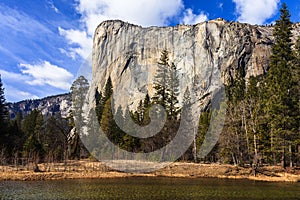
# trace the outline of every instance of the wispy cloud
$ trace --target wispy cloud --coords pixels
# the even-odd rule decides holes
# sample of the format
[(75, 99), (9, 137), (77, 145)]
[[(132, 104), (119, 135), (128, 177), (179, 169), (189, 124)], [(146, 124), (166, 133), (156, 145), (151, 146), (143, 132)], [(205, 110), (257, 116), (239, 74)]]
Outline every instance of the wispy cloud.
[(10, 30), (13, 35), (13, 32), (18, 32), (27, 35), (32, 36), (36, 36), (40, 35), (41, 32), (46, 33), (50, 33), (50, 31), (46, 26), (42, 24), (38, 21), (30, 17), (26, 14), (14, 9), (8, 8), (10, 7), (2, 6), (0, 3), (0, 29), (3, 29)]
[(29, 92), (23, 91), (20, 90), (12, 86), (4, 84), (5, 90), (5, 95), (6, 99), (8, 99), (13, 102), (22, 101), (20, 100), (29, 99), (36, 99), (40, 98), (40, 97)]
[(87, 0), (77, 0), (78, 4), (76, 9), (83, 15), (82, 20), (84, 20), (89, 35), (93, 34), (97, 25), (101, 21), (109, 19), (119, 19), (127, 21), (144, 26), (159, 25), (167, 25), (169, 19), (179, 14), (181, 10), (184, 6), (182, 0), (163, 0), (165, 1), (157, 0), (121, 0), (97, 0), (93, 1)]
[(170, 19), (179, 15), (184, 8), (182, 0), (163, 0), (165, 1), (157, 0), (117, 0), (76, 0), (76, 10), (81, 16), (82, 29), (78, 30), (70, 29), (67, 30), (62, 27), (59, 28), (59, 33), (66, 38), (71, 46), (68, 50), (69, 51), (68, 55), (74, 58), (74, 55), (78, 55), (85, 59), (91, 52), (93, 35), (96, 28), (102, 21), (110, 19), (119, 19), (143, 26), (160, 25), (167, 25)]
[(25, 82), (30, 85), (37, 85), (42, 86), (47, 85), (60, 89), (64, 90), (68, 90), (70, 88), (73, 77), (73, 75), (69, 72), (63, 68), (54, 65), (47, 61), (44, 61), (37, 64), (31, 65), (33, 64), (20, 64), (20, 69), (23, 74), (28, 76), (31, 80), (26, 80)]
[(31, 79), (28, 76), (13, 72), (11, 72), (4, 70), (0, 69), (0, 71), (1, 77), (7, 80), (14, 80), (19, 82), (23, 82), (28, 81)]
[(65, 56), (59, 54), (58, 48), (66, 45), (65, 40), (58, 36), (56, 27), (47, 22), (42, 19), (40, 20), (21, 11), (5, 6), (0, 3), (0, 31), (1, 35), (0, 40), (0, 64), (3, 68), (7, 70), (10, 66), (6, 66), (5, 62), (16, 65), (19, 63), (32, 62), (36, 60), (53, 60), (64, 59)]
[(21, 58), (17, 56), (7, 48), (3, 46), (0, 44), (0, 52), (2, 52), (5, 56), (7, 58), (9, 57), (18, 62), (23, 62), (23, 58), (22, 60)]
[[(57, 94), (58, 92), (69, 91), (73, 79), (73, 75), (64, 69), (51, 64), (47, 61), (43, 61), (38, 64), (34, 65), (26, 64), (20, 64), (20, 72), (18, 73), (1, 69), (0, 70), (1, 77), (4, 84), (5, 91), (5, 96), (8, 101), (13, 102), (20, 101), (26, 99), (36, 99), (41, 97), (48, 96), (53, 94)], [(35, 87), (37, 86), (43, 86), (41, 87)]]
[(55, 6), (53, 1), (51, 0), (50, 0), (47, 2), (49, 6), (54, 12), (59, 13), (60, 13), (59, 9)]
[(181, 22), (181, 23), (188, 24), (195, 24), (208, 20), (208, 15), (203, 12), (200, 12), (200, 14), (194, 14), (192, 9), (186, 9), (184, 13), (184, 16)]
[(86, 58), (91, 54), (92, 44), (92, 39), (90, 35), (89, 37), (85, 31), (76, 30), (72, 29), (66, 30), (60, 27), (57, 29), (59, 30), (59, 34), (65, 37), (70, 45), (69, 51), (63, 50), (65, 49), (60, 49), (61, 52), (74, 59), (75, 59), (75, 55), (78, 55), (82, 57), (82, 58)]
[(258, 1), (248, 0), (233, 0), (233, 1), (236, 5), (236, 12), (238, 15), (238, 21), (253, 24), (263, 24), (276, 13), (280, 0), (262, 0)]
[(223, 7), (224, 3), (220, 2), (222, 3), (218, 3), (218, 7), (223, 10)]
[(40, 98), (36, 95), (32, 94), (31, 93), (27, 91), (23, 91), (15, 87), (14, 84), (18, 85), (22, 84), (23, 85), (27, 85), (23, 83), (25, 83), (30, 80), (30, 77), (27, 77), (29, 76), (18, 73), (11, 72), (4, 70), (0, 69), (0, 73), (4, 86), (5, 97), (8, 101), (12, 101), (14, 102), (19, 101), (25, 99), (33, 99)]

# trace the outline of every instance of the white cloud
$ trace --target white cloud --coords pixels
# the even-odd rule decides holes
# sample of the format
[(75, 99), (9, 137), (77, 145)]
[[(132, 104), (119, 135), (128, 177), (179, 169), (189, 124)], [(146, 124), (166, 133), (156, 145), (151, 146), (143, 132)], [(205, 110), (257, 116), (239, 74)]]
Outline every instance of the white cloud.
[(66, 30), (60, 27), (57, 29), (59, 30), (59, 34), (65, 37), (70, 45), (75, 46), (77, 47), (71, 47), (68, 51), (61, 49), (59, 51), (65, 54), (74, 59), (76, 54), (81, 56), (82, 58), (86, 58), (91, 54), (92, 44), (92, 39), (90, 36), (89, 37), (85, 31), (75, 30), (74, 29)]
[(28, 76), (17, 73), (11, 72), (5, 70), (1, 70), (0, 68), (0, 72), (1, 78), (3, 78), (7, 80), (12, 80), (24, 82), (24, 81), (28, 81), (31, 79)]
[(40, 98), (36, 95), (32, 94), (28, 92), (22, 91), (14, 87), (6, 85), (4, 85), (5, 89), (5, 95), (6, 99), (7, 99), (12, 102), (16, 102), (26, 99), (38, 99)]
[(219, 2), (218, 7), (223, 10), (223, 5), (225, 4), (222, 3), (220, 3)]
[(2, 6), (0, 3), (0, 29), (7, 29), (13, 31), (22, 33), (29, 36), (40, 36), (41, 32), (50, 34), (50, 30), (45, 26), (38, 21), (30, 17), (26, 14), (14, 9), (8, 8), (10, 7)]
[(271, 17), (276, 13), (280, 0), (261, 0), (257, 1), (249, 0), (233, 0), (233, 1), (236, 5), (236, 11), (239, 16), (237, 21), (253, 24), (261, 24), (265, 23), (265, 21)]
[(53, 1), (51, 0), (50, 0), (47, 2), (49, 6), (54, 12), (59, 13), (60, 12), (58, 8), (55, 6)]
[(20, 64), (20, 69), (23, 74), (28, 76), (31, 79), (24, 81), (28, 84), (33, 85), (40, 85), (42, 86), (47, 85), (64, 90), (68, 90), (70, 88), (73, 77), (71, 73), (66, 70), (55, 65), (53, 65), (47, 61), (44, 61), (40, 63), (35, 65), (27, 64)]
[(186, 9), (184, 15), (183, 19), (182, 19), (181, 23), (188, 24), (195, 24), (208, 20), (208, 16), (204, 13), (202, 12), (201, 11), (199, 15), (194, 14), (192, 9)]
[(161, 25), (166, 25), (169, 19), (175, 16), (183, 9), (183, 5), (182, 0), (150, 0), (152, 1), (146, 0), (97, 0), (93, 1), (87, 0), (77, 0), (78, 4), (77, 9), (83, 16), (82, 20), (83, 19), (86, 24), (89, 35), (93, 35), (95, 29), (100, 22), (104, 20), (111, 19), (118, 19), (130, 22), (136, 24), (144, 26)]
[(39, 97), (37, 96), (25, 91), (22, 91), (16, 88), (12, 85), (25, 84), (23, 83), (30, 80), (30, 77), (26, 75), (16, 73), (3, 70), (0, 69), (0, 72), (1, 78), (3, 82), (5, 91), (5, 98), (9, 101), (14, 101), (12, 102), (20, 101), (26, 99), (36, 99)]
[(117, 19), (144, 26), (159, 25), (157, 26), (167, 25), (171, 18), (178, 16), (184, 7), (182, 1), (182, 0), (142, 0), (92, 0), (76, 0), (76, 9), (81, 16), (81, 22), (84, 29), (78, 30), (66, 30), (62, 28), (59, 28), (60, 35), (64, 36), (68, 40), (69, 44), (73, 46), (78, 45), (74, 48), (72, 47), (68, 49), (70, 57), (74, 57), (74, 54), (79, 55), (84, 59), (92, 52), (92, 40), (95, 29), (102, 21), (112, 19)]

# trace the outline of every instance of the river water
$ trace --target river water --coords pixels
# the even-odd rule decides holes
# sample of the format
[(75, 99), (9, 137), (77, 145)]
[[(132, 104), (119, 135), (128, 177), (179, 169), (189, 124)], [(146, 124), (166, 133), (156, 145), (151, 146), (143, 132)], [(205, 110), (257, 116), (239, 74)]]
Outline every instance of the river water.
[(182, 178), (144, 177), (131, 177), (129, 178), (99, 179), (84, 179), (70, 180), (48, 181), (4, 181), (0, 182), (0, 199), (123, 199), (134, 200), (139, 199), (148, 200), (158, 200), (173, 199), (171, 200), (198, 199), (203, 200), (207, 199), (212, 200), (222, 200), (233, 199), (237, 200), (264, 199), (285, 199), (287, 200), (300, 199), (300, 183), (280, 183), (258, 182), (246, 180), (233, 180), (208, 178), (186, 179)]

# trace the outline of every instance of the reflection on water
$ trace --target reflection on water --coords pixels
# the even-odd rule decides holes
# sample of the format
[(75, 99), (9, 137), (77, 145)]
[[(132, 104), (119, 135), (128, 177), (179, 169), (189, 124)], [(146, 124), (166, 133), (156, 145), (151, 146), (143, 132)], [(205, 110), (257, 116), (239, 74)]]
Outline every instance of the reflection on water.
[(14, 181), (6, 181), (0, 182), (0, 199), (135, 199), (149, 199), (153, 200), (166, 199), (220, 199), (220, 200), (231, 199), (300, 199), (300, 183), (275, 183), (257, 182), (245, 180), (207, 179), (206, 178), (194, 179), (168, 178), (153, 178), (137, 177), (135, 178), (97, 179), (68, 180), (52, 181), (30, 181), (26, 182)]

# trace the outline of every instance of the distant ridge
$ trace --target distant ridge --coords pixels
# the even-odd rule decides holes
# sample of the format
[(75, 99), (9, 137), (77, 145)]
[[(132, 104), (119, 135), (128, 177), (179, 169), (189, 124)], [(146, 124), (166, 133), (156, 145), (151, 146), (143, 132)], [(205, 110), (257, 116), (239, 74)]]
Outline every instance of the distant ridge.
[(8, 107), (10, 118), (13, 119), (16, 117), (19, 112), (21, 112), (23, 116), (24, 116), (28, 115), (31, 111), (36, 109), (37, 110), (41, 111), (44, 116), (51, 116), (55, 115), (59, 113), (62, 117), (66, 117), (67, 116), (70, 109), (71, 103), (71, 97), (70, 93), (63, 93), (65, 94), (60, 94), (52, 96), (45, 97), (41, 99), (31, 99), (23, 100), (19, 102), (12, 103), (8, 103)]

